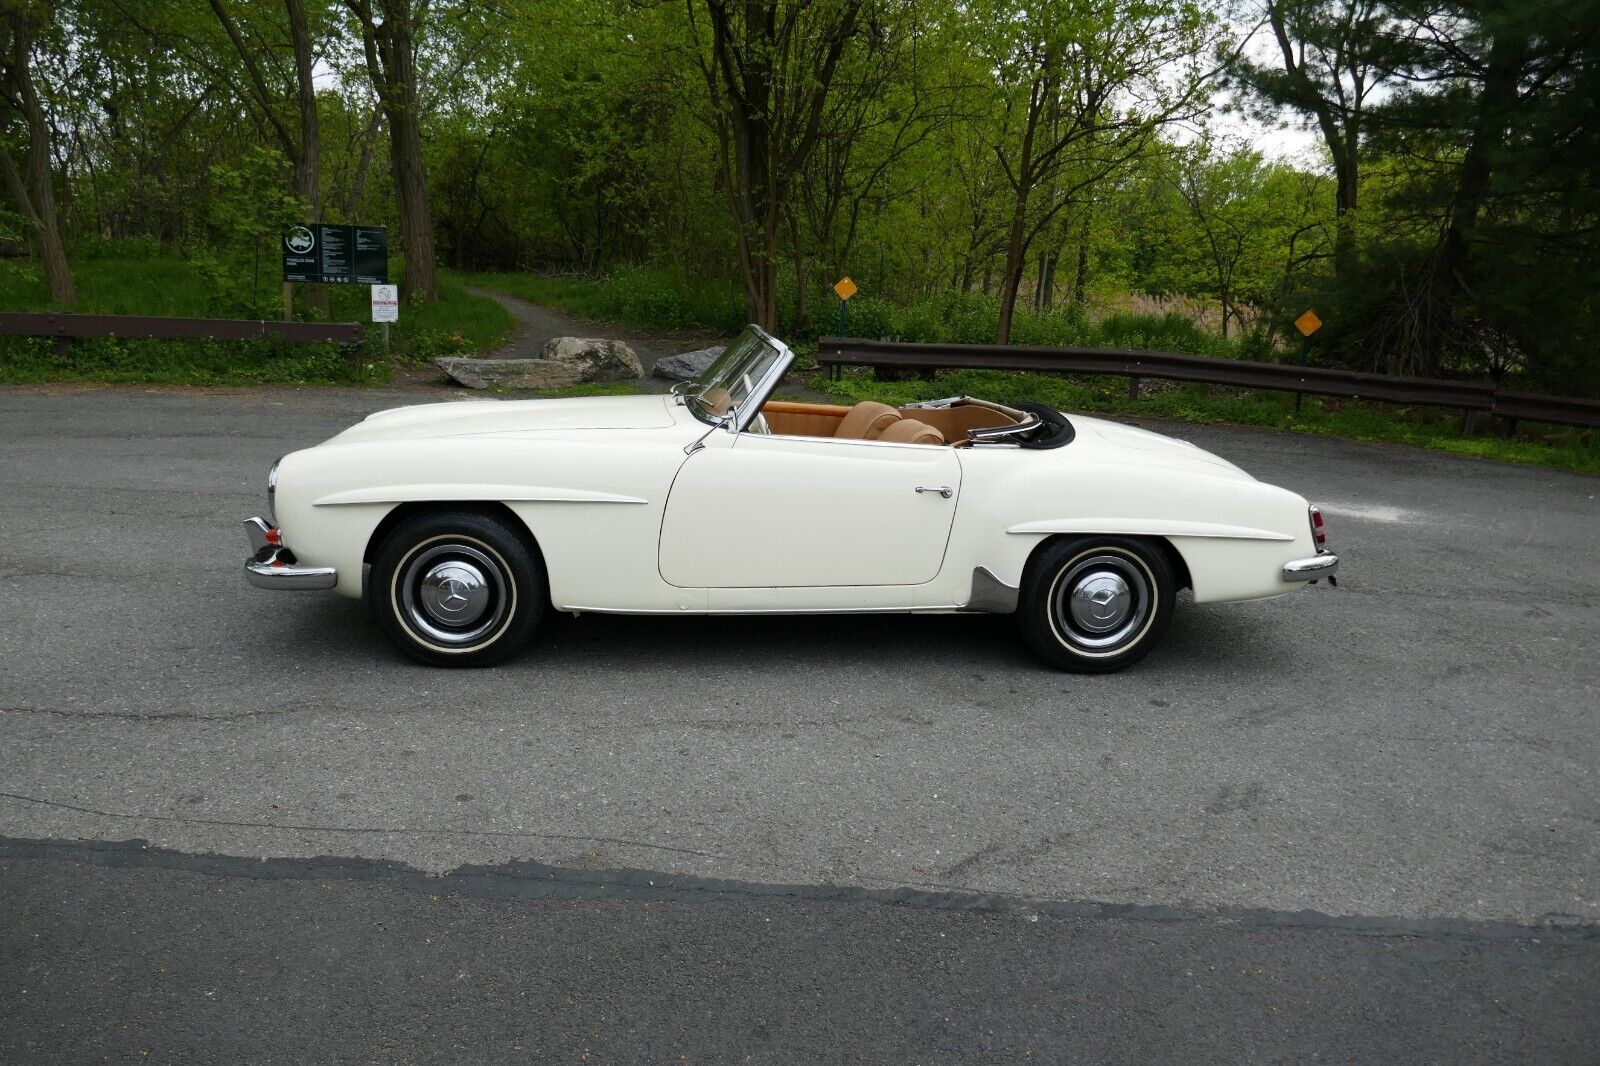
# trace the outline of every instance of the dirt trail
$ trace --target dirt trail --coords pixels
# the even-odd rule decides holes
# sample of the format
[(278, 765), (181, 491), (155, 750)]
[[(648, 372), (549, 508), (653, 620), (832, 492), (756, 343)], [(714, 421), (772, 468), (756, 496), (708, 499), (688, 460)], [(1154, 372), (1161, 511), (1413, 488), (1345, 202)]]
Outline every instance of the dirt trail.
[[(506, 309), (518, 322), (517, 333), (499, 348), (483, 354), (486, 359), (539, 358), (548, 340), (561, 336), (600, 337), (621, 340), (628, 344), (639, 358), (646, 376), (637, 383), (639, 390), (645, 392), (666, 392), (672, 383), (651, 374), (653, 366), (661, 358), (724, 343), (729, 339), (708, 331), (678, 330), (648, 332), (630, 329), (615, 323), (590, 320), (538, 305), (503, 292), (480, 288), (468, 288), (469, 292), (493, 299)], [(819, 402), (839, 402), (833, 398), (806, 387), (803, 383), (804, 374), (790, 374), (778, 391), (782, 396)]]
[(506, 309), (518, 323), (516, 334), (499, 348), (484, 354), (486, 358), (539, 358), (548, 340), (561, 336), (600, 337), (621, 340), (628, 344), (639, 358), (646, 372), (641, 390), (666, 392), (670, 382), (651, 376), (650, 372), (658, 359), (727, 341), (709, 332), (674, 331), (644, 332), (625, 328), (615, 323), (593, 321), (541, 306), (511, 295), (489, 289), (469, 288), (469, 292), (493, 299)]

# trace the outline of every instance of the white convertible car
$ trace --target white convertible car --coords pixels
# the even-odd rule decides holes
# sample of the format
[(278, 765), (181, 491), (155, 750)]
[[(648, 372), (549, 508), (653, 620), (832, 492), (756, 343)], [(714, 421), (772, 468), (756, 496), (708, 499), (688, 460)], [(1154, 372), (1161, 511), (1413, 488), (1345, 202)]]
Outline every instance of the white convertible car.
[(320, 445), (283, 456), (268, 476), (269, 516), (245, 522), (254, 550), (245, 575), (259, 589), (329, 589), (366, 600), (395, 644), (415, 659), (438, 665), (482, 665), (500, 660), (525, 643), (546, 610), (643, 614), (726, 614), (973, 611), (1017, 614), (1025, 641), (1051, 666), (1074, 671), (1112, 671), (1140, 659), (1166, 630), (1180, 588), (1200, 603), (1273, 597), (1335, 573), (1339, 559), (1326, 549), (1321, 515), (1298, 494), (1256, 481), (1236, 466), (1187, 443), (1107, 421), (962, 397), (899, 408), (869, 401), (846, 407), (769, 400), (794, 356), (785, 345), (752, 326), (701, 378), (664, 395), (427, 404), (379, 412)]

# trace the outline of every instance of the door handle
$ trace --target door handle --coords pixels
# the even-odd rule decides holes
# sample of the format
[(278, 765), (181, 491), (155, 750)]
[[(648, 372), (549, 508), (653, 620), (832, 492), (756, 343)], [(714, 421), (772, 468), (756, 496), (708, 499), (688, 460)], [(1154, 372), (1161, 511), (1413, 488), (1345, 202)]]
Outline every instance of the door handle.
[(921, 486), (917, 486), (914, 491), (919, 494), (930, 492), (936, 493), (947, 500), (952, 497), (954, 493), (952, 488), (948, 486), (931, 487)]

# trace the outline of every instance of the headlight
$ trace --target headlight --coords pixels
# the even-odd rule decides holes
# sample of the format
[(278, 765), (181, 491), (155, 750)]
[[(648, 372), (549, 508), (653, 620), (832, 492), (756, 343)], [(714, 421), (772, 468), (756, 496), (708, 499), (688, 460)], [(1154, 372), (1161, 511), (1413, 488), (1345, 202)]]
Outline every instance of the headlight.
[(268, 474), (267, 483), (268, 517), (276, 525), (275, 506), (275, 495), (277, 484), (279, 468), (282, 461), (281, 457), (272, 464)]

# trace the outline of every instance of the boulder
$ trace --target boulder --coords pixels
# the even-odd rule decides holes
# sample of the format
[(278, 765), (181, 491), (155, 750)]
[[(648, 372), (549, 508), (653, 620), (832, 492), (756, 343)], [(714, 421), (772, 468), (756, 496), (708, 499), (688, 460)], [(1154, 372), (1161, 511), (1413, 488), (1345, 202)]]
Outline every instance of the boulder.
[(577, 367), (566, 363), (545, 359), (493, 359), (447, 357), (436, 359), (436, 364), (453, 380), (469, 388), (482, 389), (497, 387), (513, 389), (551, 389), (572, 386), (583, 380)]
[(605, 339), (564, 337), (550, 339), (543, 349), (543, 359), (571, 366), (578, 372), (580, 381), (588, 382), (618, 381), (644, 377), (643, 367), (636, 354), (623, 342)]
[(698, 380), (701, 376), (725, 351), (725, 346), (714, 346), (709, 348), (687, 352), (661, 359), (652, 367), (652, 374), (657, 377), (678, 381)]
[(558, 389), (582, 383), (635, 379), (643, 376), (643, 368), (634, 352), (624, 343), (610, 340), (563, 337), (553, 339), (546, 344), (540, 359), (493, 359), (452, 357), (438, 358), (435, 363), (452, 379), (469, 388)]

